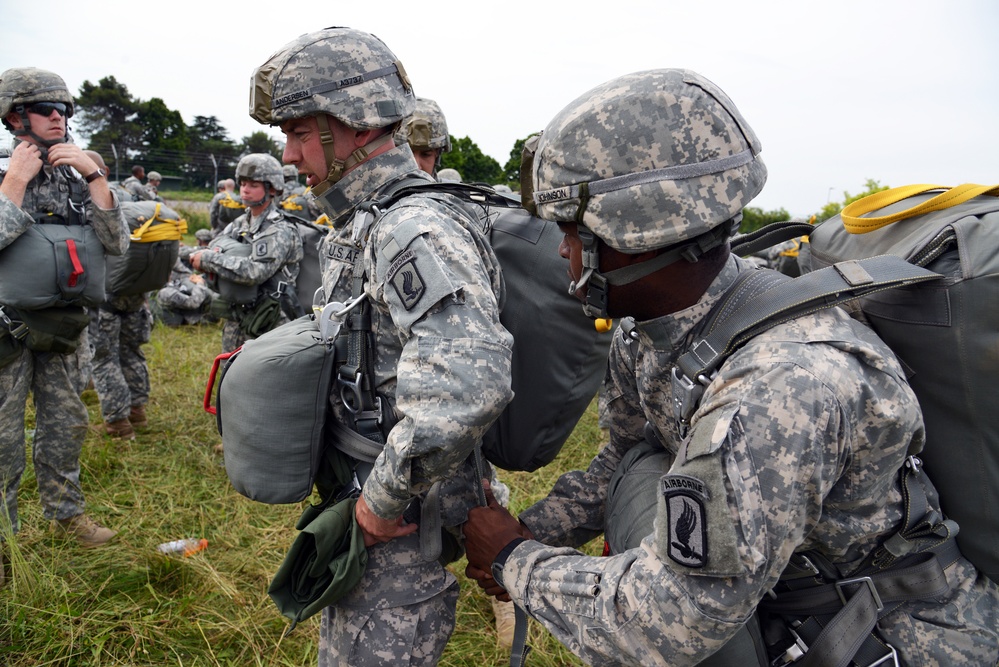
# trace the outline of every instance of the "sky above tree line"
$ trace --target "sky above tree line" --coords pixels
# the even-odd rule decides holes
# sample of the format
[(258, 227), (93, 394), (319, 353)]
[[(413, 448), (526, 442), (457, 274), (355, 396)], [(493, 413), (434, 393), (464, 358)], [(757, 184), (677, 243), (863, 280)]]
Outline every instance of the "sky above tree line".
[[(75, 95), (83, 82), (114, 76), (136, 99), (160, 98), (192, 125), (195, 116), (216, 116), (235, 142), (263, 128), (280, 142), (280, 131), (258, 125), (248, 114), (249, 81), (254, 68), (298, 35), (336, 24), (366, 30), (382, 38), (404, 64), (418, 95), (437, 100), (446, 115), (451, 135), (471, 138), (483, 152), (505, 165), (515, 141), (542, 129), (562, 107), (598, 84), (629, 72), (666, 67), (692, 68), (725, 89), (760, 138), (770, 179), (754, 206), (804, 216), (863, 188), (868, 178), (893, 186), (915, 183), (999, 183), (999, 139), (991, 124), (999, 111), (999, 44), (990, 33), (999, 22), (999, 4), (991, 0), (958, 0), (942, 5), (924, 0), (844, 1), (836, 3), (637, 0), (576, 5), (511, 0), (491, 7), (455, 1), (308, 4), (248, 7), (177, 0), (171, 3), (102, 2), (99, 6), (53, 0), (42, 6), (11, 2), (3, 8), (4, 39), (0, 41), (0, 70), (16, 66), (38, 66), (61, 74)], [(0, 143), (9, 144), (10, 134), (0, 130)]]

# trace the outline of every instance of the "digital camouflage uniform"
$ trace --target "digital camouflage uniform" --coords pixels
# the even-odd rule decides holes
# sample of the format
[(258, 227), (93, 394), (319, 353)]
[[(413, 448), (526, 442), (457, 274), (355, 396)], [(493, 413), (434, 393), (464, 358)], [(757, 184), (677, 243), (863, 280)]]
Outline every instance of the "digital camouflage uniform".
[[(87, 350), (83, 344), (73, 354), (39, 353), (23, 348), (19, 358), (0, 369), (0, 467), (6, 514), (16, 532), (18, 528), (17, 493), (25, 465), (25, 409), (29, 393), (33, 396), (36, 412), (36, 425), (32, 448), (34, 468), (44, 515), (48, 519), (66, 519), (84, 513), (84, 499), (80, 484), (79, 457), (88, 426), (88, 412), (79, 395), (85, 383)], [(54, 168), (46, 164), (28, 186), (20, 208), (0, 193), (0, 252), (34, 223), (32, 213), (47, 211), (69, 220), (68, 182), (83, 179), (69, 167)], [(117, 202), (114, 209), (107, 210), (91, 205), (89, 193), (84, 187), (86, 216), (107, 252), (118, 256), (128, 248), (129, 228)]]
[[(726, 360), (707, 386), (685, 434), (679, 429), (671, 378), (674, 364), (701, 332), (702, 321), (742, 272), (755, 270), (752, 263), (731, 256), (705, 292), (691, 307), (636, 324), (633, 341), (616, 333), (606, 383), (610, 440), (585, 470), (563, 474), (547, 497), (519, 515), (536, 539), (518, 543), (495, 574), (512, 598), (589, 665), (687, 665), (701, 662), (741, 630), (796, 553), (812, 551), (835, 565), (843, 578), (851, 575), (871, 552), (898, 529), (904, 510), (897, 474), (910, 451), (922, 449), (924, 434), (919, 406), (894, 355), (874, 333), (836, 308), (805, 315), (757, 335)], [(757, 157), (760, 143), (725, 94), (703, 77), (685, 70), (656, 70), (620, 77), (586, 93), (557, 115), (541, 136), (534, 159), (534, 199), (540, 217), (581, 225), (621, 253), (664, 248), (658, 259), (686, 240), (692, 245), (733, 217), (761, 190), (767, 172)], [(944, 570), (952, 591), (937, 599), (905, 602), (878, 622), (878, 634), (896, 648), (902, 665), (995, 665), (999, 655), (999, 589), (962, 557)], [(615, 472), (629, 461), (631, 452), (651, 445), (663, 452), (653, 494), (632, 498), (632, 515), (644, 518), (647, 529), (622, 540), (631, 547), (604, 558), (586, 557), (574, 549), (602, 533), (628, 533), (615, 523)], [(584, 251), (582, 267), (600, 268)], [(935, 493), (929, 493), (930, 509), (939, 509)], [(600, 302), (587, 302), (595, 317)]]
[(152, 328), (152, 317), (145, 294), (123, 296), (109, 295), (107, 301), (98, 308), (92, 309), (89, 336), (93, 352), (93, 377), (95, 388), (99, 396), (102, 415), (106, 424), (127, 419), (131, 408), (144, 406), (148, 401), (150, 391), (149, 368), (141, 346), (149, 342)]
[[(200, 254), (202, 271), (214, 273), (233, 282), (246, 285), (258, 285), (262, 291), (265, 285), (279, 280), (288, 283), (293, 293), (303, 254), (301, 237), (277, 205), (277, 198), (273, 198), (259, 217), (253, 217), (248, 211), (226, 227), (222, 234), (234, 239), (240, 239), (253, 245), (250, 256), (239, 256), (229, 253), (205, 252)], [(247, 338), (236, 319), (227, 319), (223, 327), (222, 352), (235, 351)], [(280, 323), (287, 322), (288, 318), (282, 313)]]
[[(512, 397), (510, 386), (511, 335), (499, 324), (499, 306), (503, 290), (498, 263), (484, 237), (449, 208), (429, 198), (409, 197), (390, 209), (370, 230), (360, 264), (368, 277), (365, 289), (372, 305), (376, 387), (387, 396), (400, 420), (390, 433), (383, 453), (363, 487), (364, 500), (379, 517), (401, 516), (414, 497), (426, 492), (435, 481), (445, 480), (441, 491), (443, 524), (455, 533), (475, 499), (477, 477), (470, 455), (482, 436)], [(453, 629), (458, 587), (454, 576), (436, 561), (424, 562), (419, 555), (418, 534), (368, 548), (369, 560), (364, 579), (338, 606), (324, 610), (321, 628), (320, 665), (340, 665), (349, 658), (350, 664), (374, 664), (378, 656), (389, 664), (414, 651), (413, 664), (435, 664)], [(336, 186), (347, 198), (320, 253), (326, 301), (349, 301), (355, 253), (350, 244), (352, 212), (371, 192), (407, 173), (419, 173), (408, 145), (378, 156), (348, 174)], [(343, 404), (334, 400), (337, 418), (349, 424)], [(398, 616), (401, 606), (414, 611), (405, 622)], [(407, 290), (406, 272), (418, 278)], [(422, 644), (409, 648), (411, 636), (419, 637)]]
[(132, 194), (133, 199), (136, 201), (150, 200), (154, 199), (154, 195), (138, 178), (133, 175), (128, 177), (122, 182), (121, 186)]
[(154, 316), (168, 326), (175, 326), (217, 321), (207, 312), (214, 293), (204, 283), (200, 276), (195, 282), (195, 275), (179, 258), (171, 274), (170, 281), (151, 297), (151, 306)]

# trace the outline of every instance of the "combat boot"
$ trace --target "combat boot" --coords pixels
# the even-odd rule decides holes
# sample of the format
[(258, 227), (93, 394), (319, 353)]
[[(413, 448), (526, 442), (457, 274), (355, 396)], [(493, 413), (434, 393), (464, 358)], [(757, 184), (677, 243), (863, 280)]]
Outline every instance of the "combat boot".
[(113, 438), (128, 440), (135, 440), (135, 432), (132, 424), (127, 417), (119, 420), (105, 424), (106, 433)]
[(491, 600), (495, 618), (498, 641), (501, 647), (508, 650), (512, 648), (514, 639), (516, 621), (515, 614), (515, 605), (511, 602), (500, 601), (494, 597)]
[(104, 545), (115, 536), (116, 532), (101, 525), (85, 514), (81, 514), (53, 522), (63, 534), (73, 538), (84, 547), (96, 547)]
[(145, 411), (144, 405), (131, 406), (128, 417), (128, 421), (136, 428), (144, 428), (148, 426), (148, 422)]

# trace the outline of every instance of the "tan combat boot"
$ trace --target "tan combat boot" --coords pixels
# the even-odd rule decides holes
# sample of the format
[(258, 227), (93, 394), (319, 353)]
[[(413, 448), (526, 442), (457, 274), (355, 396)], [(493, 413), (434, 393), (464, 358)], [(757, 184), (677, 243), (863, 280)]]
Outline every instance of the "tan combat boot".
[(135, 440), (135, 432), (132, 424), (127, 417), (116, 421), (105, 424), (106, 433), (113, 438), (128, 440)]
[(493, 597), (491, 600), (495, 618), (498, 641), (501, 647), (508, 650), (512, 648), (514, 639), (516, 619), (515, 616), (515, 607), (513, 603), (500, 601)]
[(54, 524), (66, 535), (74, 538), (80, 544), (85, 547), (96, 547), (104, 545), (118, 533), (99, 524), (85, 514), (80, 514), (69, 518), (55, 521)]
[(146, 415), (145, 410), (143, 405), (139, 405), (130, 407), (130, 412), (128, 416), (128, 421), (136, 428), (144, 428), (148, 426), (148, 421)]

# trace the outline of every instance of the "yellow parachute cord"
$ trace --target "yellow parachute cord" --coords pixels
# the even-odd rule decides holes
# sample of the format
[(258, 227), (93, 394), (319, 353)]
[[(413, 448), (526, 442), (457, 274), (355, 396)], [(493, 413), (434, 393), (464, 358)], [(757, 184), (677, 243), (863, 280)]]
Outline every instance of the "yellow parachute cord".
[[(150, 243), (160, 241), (165, 241), (181, 240), (183, 235), (187, 230), (187, 222), (183, 219), (170, 219), (161, 217), (161, 204), (157, 203), (155, 208), (154, 215), (143, 223), (139, 228), (132, 232), (130, 238), (132, 242), (143, 243)], [(157, 221), (161, 224), (152, 224)]]
[[(999, 185), (964, 184), (954, 187), (924, 184), (897, 187), (875, 193), (851, 203), (842, 210), (840, 215), (846, 230), (853, 234), (863, 234), (879, 229), (896, 221), (955, 206), (980, 195), (999, 196)], [(860, 216), (899, 202), (909, 197), (935, 190), (942, 190), (942, 192), (918, 205), (886, 216), (862, 218)]]

